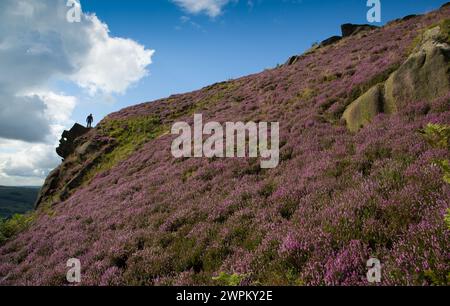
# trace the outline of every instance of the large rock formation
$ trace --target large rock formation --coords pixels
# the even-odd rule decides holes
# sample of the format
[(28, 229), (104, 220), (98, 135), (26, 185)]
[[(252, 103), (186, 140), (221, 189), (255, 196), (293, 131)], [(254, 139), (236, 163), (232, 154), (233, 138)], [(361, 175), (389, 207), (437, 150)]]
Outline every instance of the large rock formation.
[(76, 142), (75, 144), (76, 139), (85, 134), (89, 131), (89, 128), (87, 128), (77, 123), (68, 131), (66, 129), (63, 133), (61, 137), (59, 146), (56, 150), (57, 154), (64, 159), (70, 155), (71, 154), (72, 154), (76, 147)]
[(385, 83), (378, 84), (349, 105), (343, 115), (349, 129), (354, 132), (369, 123), (374, 117), (380, 113), (392, 114), (403, 108), (409, 103), (417, 101), (429, 101), (446, 95), (450, 90), (449, 66), (450, 54), (450, 46), (447, 42), (447, 34), (445, 34), (445, 22), (439, 26), (434, 27), (425, 32), (422, 37), (420, 42), (409, 57), (398, 70), (391, 74)]
[(356, 131), (367, 124), (378, 114), (384, 112), (384, 86), (381, 84), (379, 84), (370, 89), (370, 90), (360, 97), (349, 106), (344, 113), (343, 117), (347, 123), (347, 127), (352, 131)]
[(70, 131), (64, 131), (61, 138), (60, 145), (57, 149), (57, 153), (64, 158), (63, 163), (50, 173), (41, 189), (38, 197), (34, 206), (37, 208), (55, 196), (61, 200), (66, 199), (70, 194), (72, 190), (80, 186), (84, 179), (91, 169), (97, 165), (102, 158), (114, 148), (114, 141), (109, 138), (89, 135), (88, 131), (92, 130), (95, 134), (95, 130), (86, 128), (76, 123)]
[(428, 101), (444, 95), (448, 93), (450, 89), (449, 69), (450, 51), (450, 45), (441, 39), (441, 35), (442, 26), (437, 26), (427, 31), (423, 36), (422, 41), (404, 64), (395, 72), (388, 79), (385, 86), (385, 93), (386, 107), (388, 112), (394, 112), (403, 107), (410, 102), (422, 100)]

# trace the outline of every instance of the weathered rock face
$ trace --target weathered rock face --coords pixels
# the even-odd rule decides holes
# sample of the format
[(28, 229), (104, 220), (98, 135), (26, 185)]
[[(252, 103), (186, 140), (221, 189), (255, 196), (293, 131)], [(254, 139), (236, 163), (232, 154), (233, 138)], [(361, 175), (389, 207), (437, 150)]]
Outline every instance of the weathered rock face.
[(347, 23), (348, 24), (343, 24), (341, 27), (342, 35), (343, 37), (347, 37), (358, 34), (359, 33), (372, 30), (375, 29), (379, 28), (378, 27), (371, 25), (364, 24), (364, 25), (353, 24)]
[(286, 66), (290, 66), (294, 64), (299, 60), (300, 56), (291, 56), (287, 61), (285, 64)]
[(429, 101), (443, 96), (450, 92), (450, 46), (442, 37), (442, 25), (432, 28), (424, 33), (420, 43), (406, 61), (400, 68), (390, 75), (386, 82), (376, 85), (348, 106), (343, 116), (349, 130), (355, 132), (372, 121), (374, 117), (381, 113), (392, 114), (403, 108), (409, 103), (417, 101)]
[(351, 104), (344, 113), (343, 117), (347, 123), (347, 126), (350, 131), (354, 132), (358, 130), (363, 126), (367, 124), (378, 114), (384, 112), (384, 98), (383, 96), (384, 86), (381, 84), (375, 86)]
[(88, 132), (92, 130), (95, 135), (95, 130), (84, 128), (83, 126), (77, 124), (69, 131), (64, 131), (60, 146), (57, 150), (58, 154), (64, 158), (63, 163), (50, 173), (42, 187), (35, 205), (36, 208), (56, 196), (61, 200), (67, 199), (73, 190), (81, 185), (89, 171), (98, 164), (100, 159), (102, 158), (113, 149), (115, 144), (113, 140), (108, 138), (96, 136)]
[(425, 32), (422, 42), (404, 64), (395, 72), (388, 79), (385, 86), (385, 94), (386, 104), (390, 112), (394, 112), (403, 107), (408, 103), (421, 100), (430, 100), (447, 94), (450, 90), (449, 74), (450, 46), (446, 43), (440, 42), (439, 38), (441, 31), (441, 27), (436, 27)]
[(63, 158), (65, 159), (67, 157), (75, 151), (76, 145), (75, 140), (89, 131), (89, 129), (77, 123), (69, 130), (69, 131), (65, 130), (62, 135), (59, 146), (56, 150), (57, 154)]

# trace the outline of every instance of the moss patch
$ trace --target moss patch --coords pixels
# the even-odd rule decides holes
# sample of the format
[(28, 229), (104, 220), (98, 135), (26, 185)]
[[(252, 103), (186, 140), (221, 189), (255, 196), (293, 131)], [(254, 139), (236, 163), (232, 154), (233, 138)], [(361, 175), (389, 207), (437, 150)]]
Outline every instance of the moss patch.
[(117, 143), (113, 150), (107, 154), (104, 155), (98, 163), (84, 178), (85, 183), (89, 182), (97, 173), (106, 171), (112, 168), (127, 158), (144, 144), (164, 134), (168, 129), (161, 123), (160, 119), (154, 116), (147, 116), (145, 117), (136, 117), (131, 119), (119, 120), (112, 120), (104, 122), (99, 129), (100, 135), (113, 138)]
[(16, 214), (10, 219), (6, 220), (0, 219), (0, 245), (2, 245), (9, 239), (15, 236), (19, 233), (27, 229), (33, 222), (36, 218), (37, 214), (35, 212), (22, 215)]

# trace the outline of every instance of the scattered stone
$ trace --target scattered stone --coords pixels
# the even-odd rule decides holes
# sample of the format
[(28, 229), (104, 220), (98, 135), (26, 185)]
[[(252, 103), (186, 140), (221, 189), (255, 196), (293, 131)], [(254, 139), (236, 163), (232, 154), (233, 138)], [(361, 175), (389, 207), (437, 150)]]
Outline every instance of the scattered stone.
[(288, 66), (290, 66), (296, 63), (300, 58), (300, 56), (291, 56), (288, 60), (285, 65)]
[(355, 35), (362, 32), (369, 31), (376, 29), (378, 29), (378, 27), (376, 26), (364, 24), (362, 25), (354, 24), (346, 23), (348, 24), (344, 24), (341, 26), (342, 34), (343, 37), (347, 37)]
[(330, 45), (331, 45), (341, 40), (343, 38), (340, 36), (333, 36), (325, 40), (320, 43), (320, 47), (324, 47)]

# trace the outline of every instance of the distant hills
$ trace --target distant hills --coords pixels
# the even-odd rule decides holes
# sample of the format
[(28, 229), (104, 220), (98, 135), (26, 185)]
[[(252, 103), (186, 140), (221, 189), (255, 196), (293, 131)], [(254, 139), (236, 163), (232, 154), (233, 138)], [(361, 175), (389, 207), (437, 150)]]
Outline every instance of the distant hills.
[(16, 214), (22, 214), (31, 210), (33, 207), (39, 192), (39, 187), (12, 187), (0, 186), (0, 218), (8, 218)]

